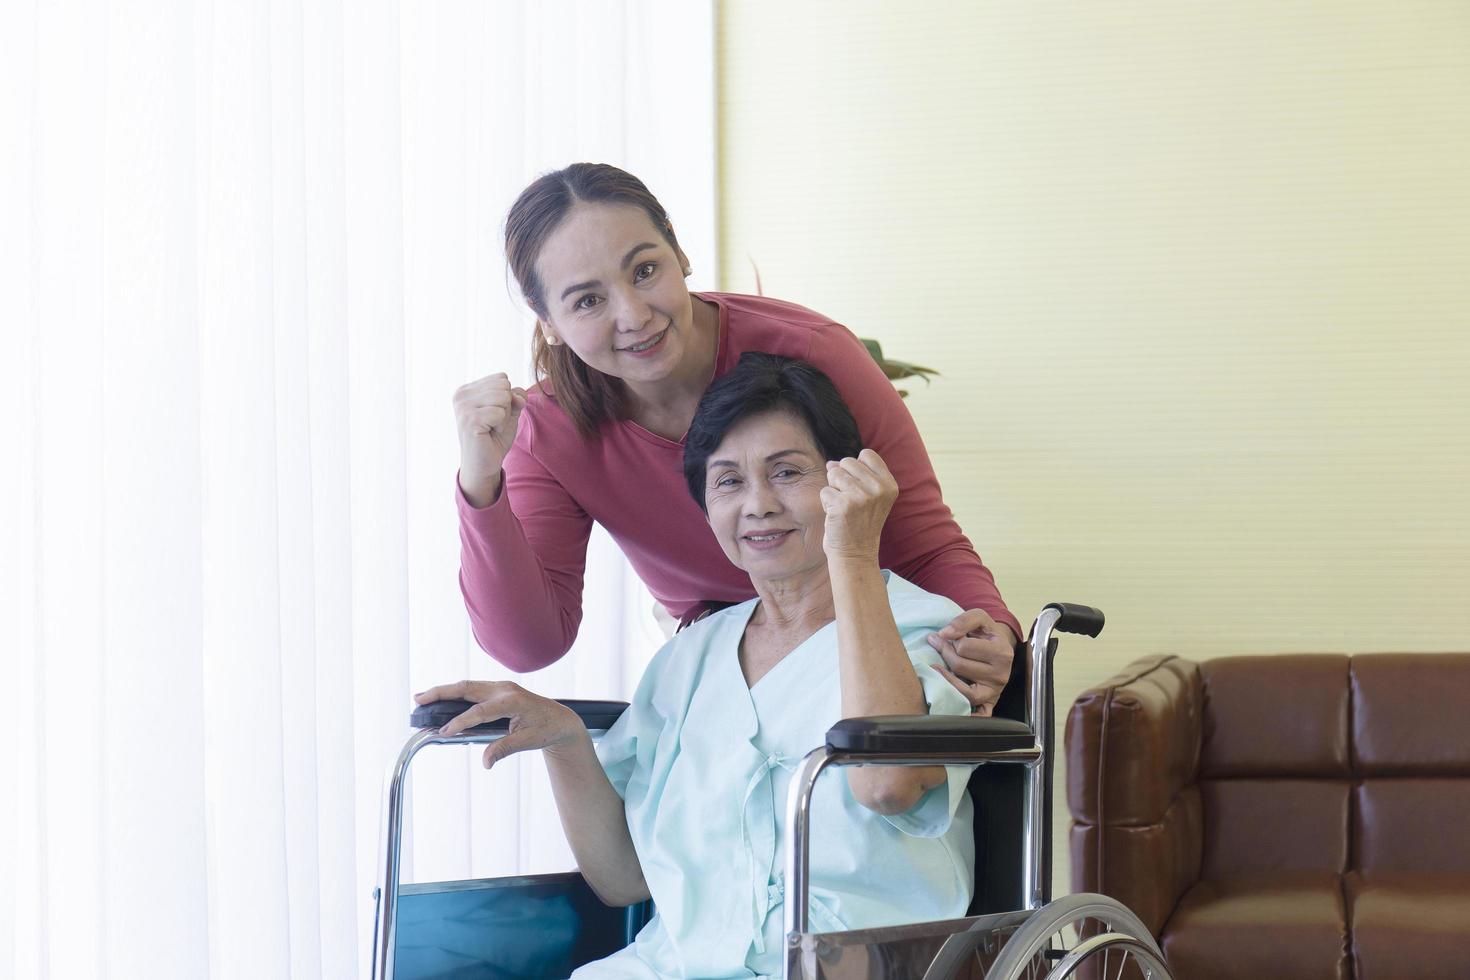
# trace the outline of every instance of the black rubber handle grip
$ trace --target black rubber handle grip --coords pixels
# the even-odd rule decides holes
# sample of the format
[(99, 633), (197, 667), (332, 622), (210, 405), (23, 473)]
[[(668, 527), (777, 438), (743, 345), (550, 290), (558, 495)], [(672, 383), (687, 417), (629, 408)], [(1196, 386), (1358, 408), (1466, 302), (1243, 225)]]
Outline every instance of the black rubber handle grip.
[(877, 716), (842, 719), (828, 731), (826, 741), (830, 749), (857, 754), (919, 753), (938, 755), (958, 753), (995, 752), (1033, 747), (1035, 741), (1031, 729), (1023, 722), (1005, 718), (939, 715)]
[[(559, 703), (575, 711), (589, 730), (593, 729), (604, 730), (610, 728), (628, 707), (627, 702), (559, 699)], [(459, 700), (445, 700), (416, 707), (410, 716), (410, 726), (416, 729), (439, 728), (473, 706), (474, 702)], [(503, 718), (466, 730), (476, 732), (502, 732), (507, 730), (508, 720)]]
[(1098, 609), (1085, 605), (1070, 603), (1050, 603), (1044, 608), (1057, 609), (1061, 615), (1055, 627), (1059, 631), (1068, 633), (1083, 634), (1093, 637), (1098, 636), (1103, 629), (1105, 622), (1104, 614)]

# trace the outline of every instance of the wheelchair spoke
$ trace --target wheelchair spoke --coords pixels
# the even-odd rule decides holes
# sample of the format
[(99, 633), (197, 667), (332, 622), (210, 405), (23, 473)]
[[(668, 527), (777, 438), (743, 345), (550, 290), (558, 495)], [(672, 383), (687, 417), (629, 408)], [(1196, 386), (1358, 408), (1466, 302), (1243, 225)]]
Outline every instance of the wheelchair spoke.
[(1051, 903), (1034, 912), (1008, 940), (986, 974), (994, 980), (1034, 980), (1038, 978), (1080, 978), (1088, 975), (1103, 980), (1130, 980), (1136, 971), (1148, 980), (1170, 980), (1170, 975), (1154, 938), (1138, 917), (1112, 899), (1100, 895), (1074, 894)]

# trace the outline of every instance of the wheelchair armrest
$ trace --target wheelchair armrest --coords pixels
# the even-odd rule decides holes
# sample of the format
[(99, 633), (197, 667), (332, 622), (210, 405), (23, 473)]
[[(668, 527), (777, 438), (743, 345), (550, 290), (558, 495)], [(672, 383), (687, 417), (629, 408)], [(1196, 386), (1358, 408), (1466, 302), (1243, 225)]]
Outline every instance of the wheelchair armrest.
[[(570, 708), (578, 715), (589, 730), (605, 730), (611, 727), (628, 707), (627, 702), (565, 699), (558, 699), (558, 703)], [(474, 702), (459, 700), (435, 702), (415, 708), (410, 717), (410, 726), (416, 729), (439, 728), (473, 706)], [(466, 730), (470, 732), (502, 732), (507, 730), (508, 720), (503, 718)]]
[(850, 754), (875, 754), (916, 753), (930, 755), (966, 754), (1032, 748), (1035, 742), (1032, 730), (1023, 722), (1010, 719), (978, 716), (914, 715), (910, 716), (877, 716), (842, 719), (827, 732), (826, 744), (830, 749)]

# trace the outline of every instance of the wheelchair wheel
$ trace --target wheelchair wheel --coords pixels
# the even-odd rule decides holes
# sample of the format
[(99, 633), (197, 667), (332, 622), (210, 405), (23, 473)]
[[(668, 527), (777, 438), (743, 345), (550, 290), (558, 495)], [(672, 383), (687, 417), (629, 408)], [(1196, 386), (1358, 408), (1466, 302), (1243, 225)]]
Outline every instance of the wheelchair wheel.
[(1008, 940), (987, 974), (987, 980), (1062, 980), (1076, 976), (1121, 977), (1143, 976), (1149, 980), (1171, 980), (1162, 952), (1149, 931), (1131, 911), (1115, 900), (1099, 894), (1067, 895), (1039, 909)]

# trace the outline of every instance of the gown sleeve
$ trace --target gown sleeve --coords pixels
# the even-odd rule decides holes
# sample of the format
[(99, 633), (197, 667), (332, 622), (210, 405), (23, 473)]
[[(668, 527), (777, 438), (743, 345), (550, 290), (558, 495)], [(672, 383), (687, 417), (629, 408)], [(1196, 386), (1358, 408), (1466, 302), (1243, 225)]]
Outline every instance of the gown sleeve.
[[(932, 631), (949, 622), (958, 612), (955, 604), (939, 596), (928, 596), (926, 600), (898, 602), (894, 607), (900, 634), (922, 686), (930, 715), (968, 716), (971, 712), (969, 701), (933, 667), (942, 664), (942, 657), (928, 645), (926, 638)], [(946, 781), (928, 790), (915, 806), (901, 814), (885, 815), (885, 819), (902, 832), (915, 837), (937, 837), (946, 833), (965, 794), (974, 765), (946, 765)]]
[(596, 744), (596, 753), (611, 784), (621, 799), (626, 799), (628, 785), (636, 767), (639, 732), (640, 713), (636, 712), (634, 706), (630, 707)]
[(644, 770), (639, 778), (646, 785), (648, 771), (665, 725), (665, 715), (671, 701), (687, 706), (690, 687), (688, 672), (670, 668), (671, 660), (677, 664), (682, 653), (684, 661), (697, 661), (700, 655), (690, 637), (704, 635), (703, 631), (686, 631), (670, 638), (649, 662), (625, 711), (618, 720), (596, 743), (596, 753), (613, 788), (626, 802), (629, 785), (641, 765)]

